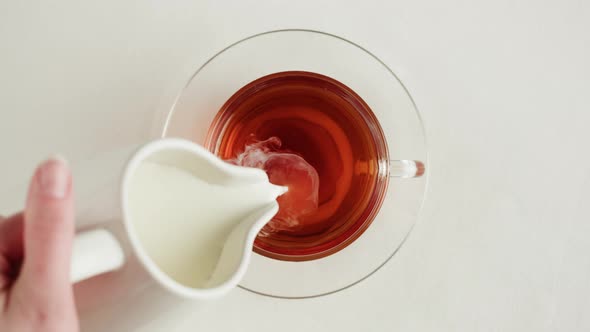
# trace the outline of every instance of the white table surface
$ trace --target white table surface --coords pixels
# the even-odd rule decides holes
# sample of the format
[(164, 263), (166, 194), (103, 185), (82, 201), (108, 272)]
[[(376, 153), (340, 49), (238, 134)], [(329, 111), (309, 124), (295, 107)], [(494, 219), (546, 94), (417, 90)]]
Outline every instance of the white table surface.
[(408, 87), (424, 117), (430, 149), (430, 187), (421, 219), (401, 251), (380, 272), (355, 287), (328, 297), (297, 301), (266, 298), (239, 289), (213, 304), (171, 301), (155, 314), (133, 317), (134, 308), (154, 302), (143, 295), (108, 294), (128, 304), (99, 306), (90, 311), (81, 307), (82, 331), (515, 331), (590, 331), (590, 130), (590, 1), (483, 1), (268, 1), (62, 1), (4, 1), (0, 3), (0, 212), (8, 213), (21, 208), (24, 197), (24, 183), (38, 160), (55, 151), (65, 154), (74, 163), (119, 145), (151, 138), (160, 112), (165, 111), (190, 74), (212, 54), (244, 36), (272, 29), (298, 27), (328, 31), (359, 43), (383, 59)]

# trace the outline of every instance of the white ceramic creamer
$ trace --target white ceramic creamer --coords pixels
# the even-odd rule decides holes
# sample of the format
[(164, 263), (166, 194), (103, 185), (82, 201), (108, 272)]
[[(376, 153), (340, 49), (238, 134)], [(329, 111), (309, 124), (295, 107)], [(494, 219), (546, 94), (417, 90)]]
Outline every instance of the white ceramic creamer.
[(121, 220), (127, 233), (117, 236), (104, 229), (87, 230), (76, 235), (72, 259), (71, 278), (74, 282), (117, 269), (124, 265), (128, 255), (135, 255), (155, 281), (176, 294), (189, 298), (206, 299), (221, 296), (235, 287), (243, 277), (249, 264), (255, 237), (260, 230), (278, 211), (277, 197), (286, 192), (287, 188), (271, 184), (265, 172), (259, 169), (236, 166), (223, 161), (201, 146), (181, 139), (162, 139), (140, 145), (120, 149), (93, 161), (91, 172), (75, 177), (77, 183), (78, 221), (100, 226), (99, 220)]

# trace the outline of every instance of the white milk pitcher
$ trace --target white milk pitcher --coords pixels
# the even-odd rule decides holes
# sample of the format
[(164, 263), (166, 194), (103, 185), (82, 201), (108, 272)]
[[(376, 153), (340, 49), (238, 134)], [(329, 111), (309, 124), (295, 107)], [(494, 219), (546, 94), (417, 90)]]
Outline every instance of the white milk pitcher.
[(122, 149), (93, 162), (86, 174), (74, 177), (78, 205), (77, 218), (85, 224), (99, 225), (106, 220), (120, 220), (124, 225), (126, 239), (118, 239), (105, 229), (92, 229), (77, 234), (74, 243), (71, 271), (71, 281), (75, 282), (120, 268), (127, 261), (119, 241), (130, 243), (131, 251), (145, 267), (153, 279), (172, 292), (188, 298), (205, 299), (221, 296), (235, 287), (244, 275), (250, 260), (254, 240), (258, 232), (278, 211), (277, 197), (286, 191), (285, 187), (271, 185), (264, 170), (235, 166), (221, 160), (202, 147), (189, 141), (178, 139), (161, 139), (149, 143)]

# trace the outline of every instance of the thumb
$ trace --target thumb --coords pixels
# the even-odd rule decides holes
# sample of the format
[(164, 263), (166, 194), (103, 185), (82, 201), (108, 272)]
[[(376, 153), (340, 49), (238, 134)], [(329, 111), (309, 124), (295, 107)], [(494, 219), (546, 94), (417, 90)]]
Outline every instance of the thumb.
[(37, 169), (32, 179), (29, 189), (24, 216), (24, 259), (21, 277), (32, 283), (38, 291), (38, 295), (43, 294), (51, 299), (51, 292), (61, 292), (71, 287), (69, 278), (71, 250), (74, 231), (74, 218), (71, 173), (66, 161), (60, 158), (51, 158), (41, 164)]

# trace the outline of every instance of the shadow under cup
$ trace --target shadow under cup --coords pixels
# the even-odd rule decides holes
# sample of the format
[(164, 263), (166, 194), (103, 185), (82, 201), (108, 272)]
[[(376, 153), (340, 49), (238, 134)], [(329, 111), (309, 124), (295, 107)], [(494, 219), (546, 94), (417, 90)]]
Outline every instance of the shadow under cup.
[(211, 123), (205, 145), (211, 151), (226, 160), (234, 159), (250, 143), (276, 137), (281, 141), (280, 149), (298, 154), (317, 170), (320, 179), (318, 209), (303, 217), (301, 224), (288, 230), (271, 231), (266, 227), (258, 236), (254, 245), (254, 251), (269, 258), (288, 261), (307, 261), (325, 257), (341, 250), (357, 239), (371, 224), (383, 203), (389, 180), (389, 154), (385, 136), (377, 118), (365, 101), (349, 87), (330, 77), (310, 72), (289, 71), (271, 74), (255, 80), (244, 86), (228, 99)]

